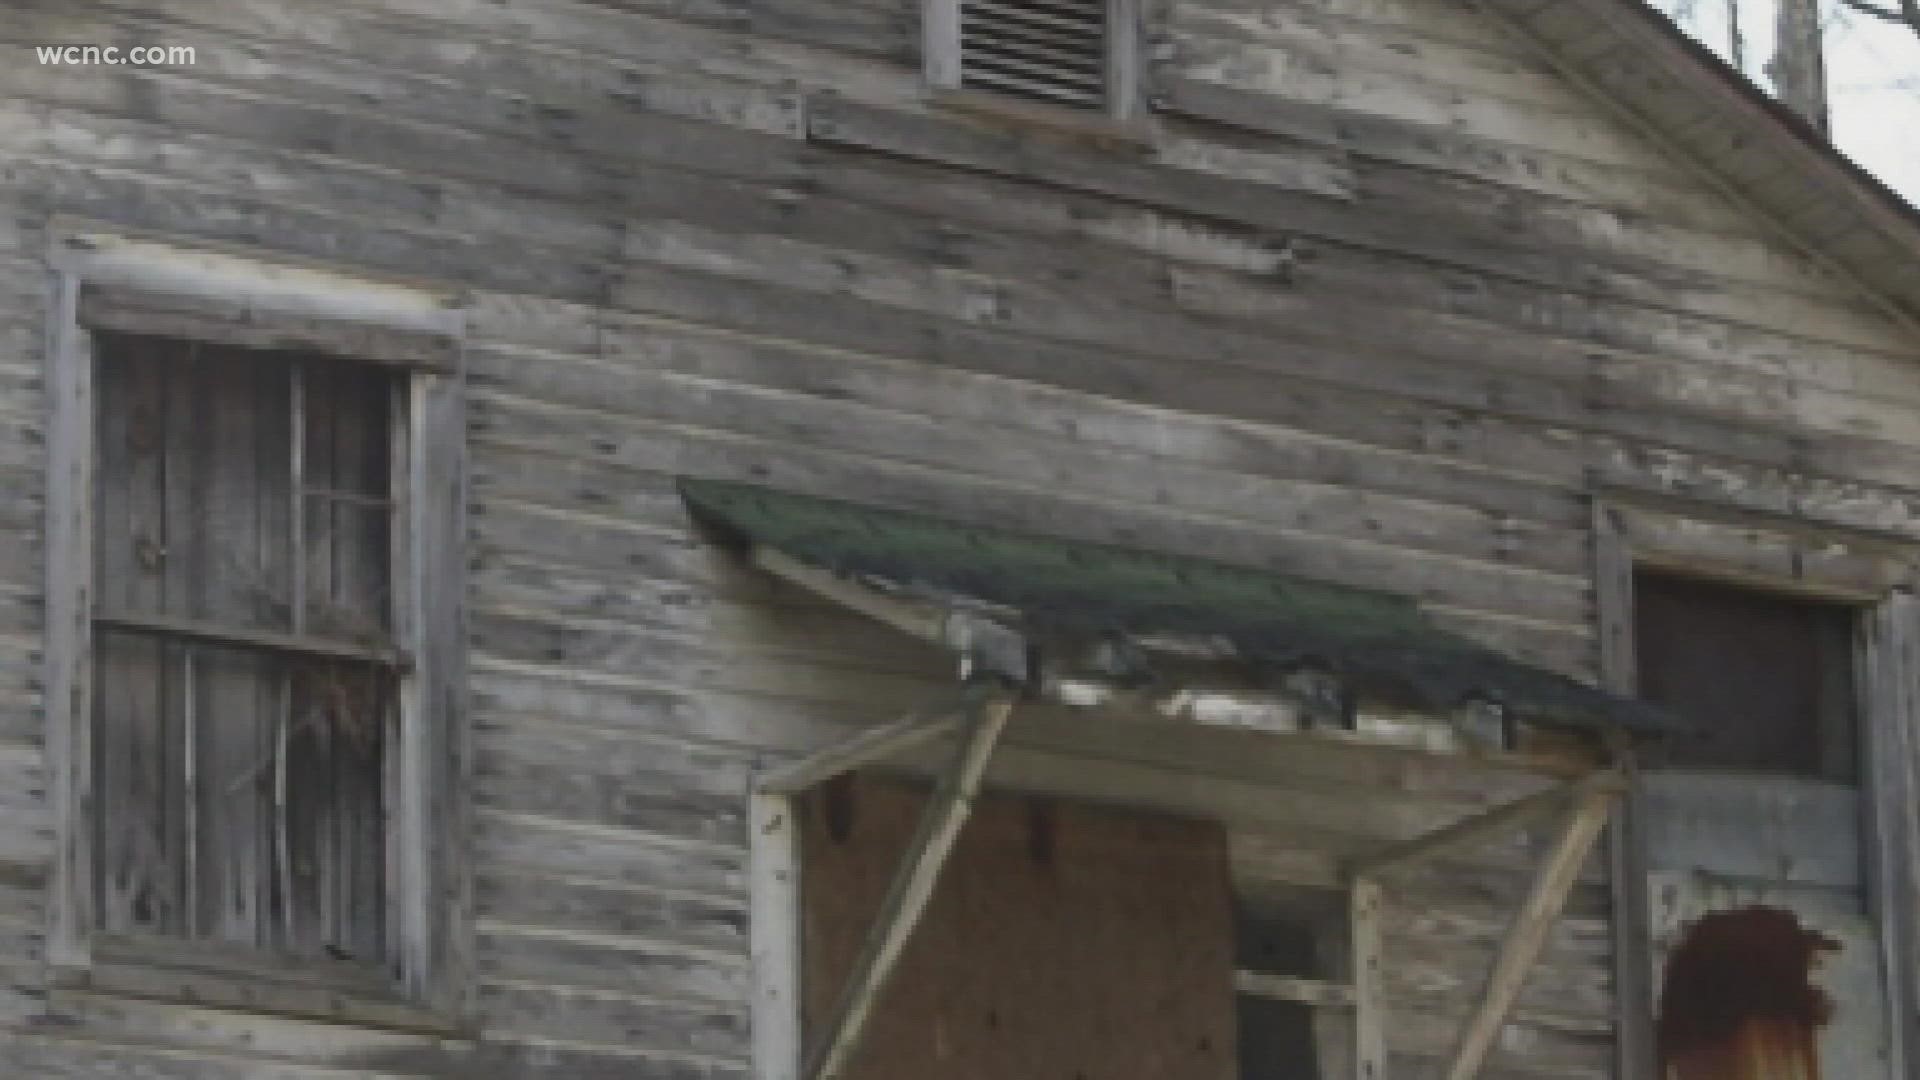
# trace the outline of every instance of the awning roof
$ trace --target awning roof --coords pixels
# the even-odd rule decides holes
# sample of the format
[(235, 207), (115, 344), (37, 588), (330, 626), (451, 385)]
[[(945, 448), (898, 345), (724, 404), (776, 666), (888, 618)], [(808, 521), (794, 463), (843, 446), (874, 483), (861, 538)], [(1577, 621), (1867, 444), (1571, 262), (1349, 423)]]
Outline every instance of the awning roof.
[(1408, 598), (1195, 559), (972, 526), (930, 516), (787, 493), (752, 485), (688, 479), (681, 482), (682, 494), (698, 519), (737, 544), (771, 549), (803, 563), (900, 593), (975, 608), (987, 605), (1013, 613), (1017, 628), (1035, 640), (1103, 641), (1172, 638), (1222, 643), (1231, 659), (1277, 673), (1323, 667), (1364, 689), (1410, 698), (1421, 707), (1447, 710), (1479, 698), (1497, 703), (1533, 722), (1570, 727), (1616, 726), (1641, 733), (1671, 729), (1670, 717), (1652, 707), (1525, 664), (1437, 626)]

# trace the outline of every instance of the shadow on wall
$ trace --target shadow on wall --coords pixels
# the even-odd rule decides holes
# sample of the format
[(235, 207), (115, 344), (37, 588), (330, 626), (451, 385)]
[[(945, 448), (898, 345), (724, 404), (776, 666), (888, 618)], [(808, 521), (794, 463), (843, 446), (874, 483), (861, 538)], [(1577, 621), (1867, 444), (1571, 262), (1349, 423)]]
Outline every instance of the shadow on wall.
[(1668, 960), (1664, 974), (1657, 1037), (1663, 1080), (1819, 1080), (1821, 1074), (1817, 1044), (1819, 1030), (1832, 1018), (1833, 1002), (1811, 979), (1822, 953), (1838, 951), (1839, 942), (1802, 926), (1793, 912), (1757, 906), (1706, 914), (1686, 928)]

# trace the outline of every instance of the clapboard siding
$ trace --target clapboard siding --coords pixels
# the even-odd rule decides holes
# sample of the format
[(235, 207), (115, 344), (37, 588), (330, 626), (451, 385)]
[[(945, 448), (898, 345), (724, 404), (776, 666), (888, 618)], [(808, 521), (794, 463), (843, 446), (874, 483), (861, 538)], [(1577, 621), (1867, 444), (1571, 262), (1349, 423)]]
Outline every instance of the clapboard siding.
[[(1575, 675), (1595, 670), (1587, 497), (1596, 483), (1920, 540), (1920, 341), (1559, 79), (1522, 41), (1438, 0), (1170, 0), (1149, 6), (1155, 133), (1146, 147), (1113, 147), (961, 116), (921, 94), (912, 0), (344, 0), (21, 0), (0, 32), (0, 49), (54, 41), (194, 44), (199, 63), (165, 70), (0, 64), (0, 1035), (0, 1073), (63, 1078), (362, 1080), (435, 1076), (744, 1080), (747, 1055), (745, 793), (752, 771), (911, 708), (952, 677), (935, 652), (773, 583), (703, 543), (674, 494), (677, 474), (752, 480), (1076, 537), (1165, 548), (1406, 592), (1463, 632)], [(478, 1036), (457, 1041), (55, 991), (37, 977), (50, 830), (38, 720), (45, 250), (53, 213), (462, 288), (468, 300), (471, 698)], [(1524, 885), (1537, 836), (1387, 879), (1390, 1031), (1395, 1068), (1433, 1069)], [(1416, 823), (1466, 812), (1504, 790), (1484, 775), (1399, 760), (1330, 774), (1311, 761), (1269, 811), (1297, 827), (1234, 834), (1241, 886), (1330, 887), (1330, 864), (1304, 840), (1358, 851)], [(1605, 875), (1588, 867), (1494, 1058), (1504, 1076), (1605, 1076), (1611, 1056)], [(1004, 764), (1011, 777), (1068, 761), (1071, 728), (1037, 724)], [(1178, 786), (1154, 767), (1093, 747), (1086, 783)]]

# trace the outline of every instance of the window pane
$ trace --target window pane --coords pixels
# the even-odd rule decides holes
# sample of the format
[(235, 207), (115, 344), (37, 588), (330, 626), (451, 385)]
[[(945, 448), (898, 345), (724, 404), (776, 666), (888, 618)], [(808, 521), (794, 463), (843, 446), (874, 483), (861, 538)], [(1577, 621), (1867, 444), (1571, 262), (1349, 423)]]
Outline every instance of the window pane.
[(290, 365), (239, 350), (206, 348), (184, 343), (103, 334), (100, 365), (99, 463), (96, 508), (100, 603), (108, 609), (198, 619), (246, 628), (287, 629), (291, 612)]
[(1851, 658), (1852, 609), (1727, 585), (1660, 574), (1640, 573), (1635, 576), (1635, 647), (1641, 697), (1666, 706), (1700, 730), (1673, 738), (1661, 762), (1674, 767), (1727, 768), (1799, 774), (1851, 783), (1857, 774)]
[(390, 626), (389, 568), (391, 564), (390, 380), (382, 372), (313, 362), (302, 370), (303, 430), (303, 564), (304, 626), (308, 632), (360, 641), (385, 640)]
[(108, 632), (98, 639), (96, 713), (102, 734), (98, 775), (103, 929), (227, 941), (308, 956), (379, 960), (385, 940), (384, 753), (394, 706), (390, 674), (372, 666), (183, 643), (144, 633)]

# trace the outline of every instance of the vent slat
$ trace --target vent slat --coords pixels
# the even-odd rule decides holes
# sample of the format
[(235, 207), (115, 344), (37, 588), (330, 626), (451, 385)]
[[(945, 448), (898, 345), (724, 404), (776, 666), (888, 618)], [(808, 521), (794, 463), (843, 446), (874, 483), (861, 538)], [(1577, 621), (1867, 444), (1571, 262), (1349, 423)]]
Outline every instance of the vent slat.
[(1070, 55), (1103, 59), (1103, 40), (1097, 29), (1092, 33), (1069, 33), (1008, 21), (992, 21), (963, 16), (962, 32), (968, 42), (994, 41), (1007, 43), (1011, 47), (1035, 47)]
[(1076, 36), (1099, 35), (1104, 28), (1105, 16), (1104, 7), (1095, 7), (1083, 12), (1060, 12), (1050, 8), (984, 0), (963, 0), (961, 7), (963, 20), (971, 14), (983, 22), (1021, 23), (1052, 29)]
[(961, 84), (1083, 108), (1097, 108), (1105, 103), (1106, 0), (959, 0)]
[(964, 74), (962, 83), (965, 87), (988, 89), (1085, 108), (1096, 108), (1103, 102), (1103, 94), (1070, 88), (1057, 83), (1034, 81), (1014, 76), (976, 70)]
[(1037, 62), (1018, 56), (1001, 52), (968, 55), (964, 64), (968, 70), (991, 70), (1022, 77), (1031, 81), (1057, 83), (1070, 88), (1099, 90), (1104, 84), (1103, 72), (1097, 69), (1090, 71), (1069, 69), (1045, 62)]
[(1016, 38), (983, 35), (969, 43), (973, 50), (967, 54), (969, 58), (992, 56), (1021, 61), (1042, 68), (1051, 66), (1070, 72), (1086, 73), (1098, 78), (1104, 69), (1104, 57), (1098, 52), (1062, 50)]

